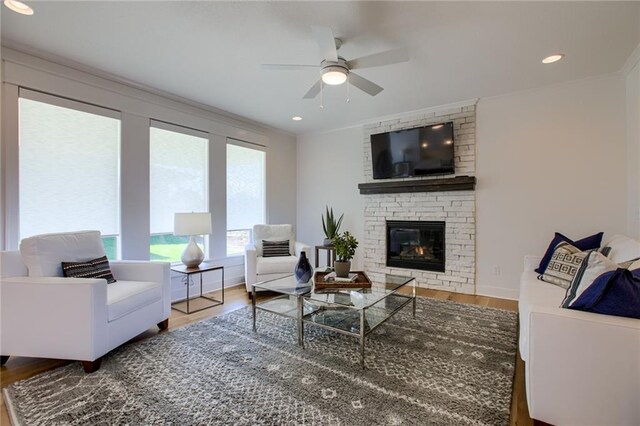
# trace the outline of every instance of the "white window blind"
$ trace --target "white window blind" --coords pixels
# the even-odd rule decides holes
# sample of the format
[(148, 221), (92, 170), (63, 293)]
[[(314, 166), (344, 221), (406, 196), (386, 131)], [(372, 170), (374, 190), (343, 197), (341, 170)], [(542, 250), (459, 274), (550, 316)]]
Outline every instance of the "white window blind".
[(255, 224), (265, 223), (265, 159), (266, 155), (264, 151), (258, 148), (252, 148), (248, 146), (229, 143), (227, 147), (227, 254), (237, 254), (242, 252), (244, 246), (248, 241), (249, 232)]
[(174, 212), (204, 212), (209, 211), (207, 194), (208, 190), (208, 138), (176, 131), (172, 131), (154, 126), (150, 130), (150, 234), (173, 234), (174, 218)]
[(19, 186), (20, 238), (36, 234), (97, 229), (105, 236), (117, 236), (119, 232), (119, 172), (120, 126), (119, 113), (105, 109), (104, 115), (98, 114), (99, 108), (29, 91), (21, 92), (19, 103)]

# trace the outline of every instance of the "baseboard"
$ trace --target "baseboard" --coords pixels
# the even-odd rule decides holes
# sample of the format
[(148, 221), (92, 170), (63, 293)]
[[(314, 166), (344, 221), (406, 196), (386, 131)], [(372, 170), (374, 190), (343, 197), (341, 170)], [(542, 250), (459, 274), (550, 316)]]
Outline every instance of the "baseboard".
[(476, 286), (476, 295), (486, 296), (499, 298), (503, 299), (514, 300), (519, 300), (519, 290), (510, 288), (490, 286)]

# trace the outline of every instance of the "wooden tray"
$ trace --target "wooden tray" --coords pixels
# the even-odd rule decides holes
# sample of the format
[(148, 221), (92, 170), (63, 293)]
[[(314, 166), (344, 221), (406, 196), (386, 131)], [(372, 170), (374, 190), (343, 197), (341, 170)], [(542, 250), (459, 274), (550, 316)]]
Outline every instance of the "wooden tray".
[(345, 282), (325, 281), (324, 276), (331, 272), (321, 272), (319, 271), (314, 273), (314, 284), (315, 290), (349, 289), (352, 288), (370, 288), (372, 284), (371, 281), (364, 271), (351, 271), (351, 273), (357, 273), (358, 275), (355, 281), (351, 282)]

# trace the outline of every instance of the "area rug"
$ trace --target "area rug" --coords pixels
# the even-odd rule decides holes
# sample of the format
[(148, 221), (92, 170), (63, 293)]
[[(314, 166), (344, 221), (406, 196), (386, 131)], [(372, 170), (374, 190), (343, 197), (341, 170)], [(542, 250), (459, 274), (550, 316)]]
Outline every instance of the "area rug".
[(372, 333), (366, 344), (366, 370), (359, 368), (357, 339), (306, 325), (306, 349), (298, 348), (294, 320), (258, 311), (258, 333), (252, 332), (250, 307), (121, 347), (106, 356), (99, 372), (85, 375), (79, 362), (74, 363), (13, 384), (5, 389), (5, 401), (14, 425), (126, 424), (137, 425), (206, 425), (210, 424), (249, 425), (375, 425), (379, 424), (462, 425), (507, 425), (509, 420), (516, 347), (516, 313), (419, 297), (415, 320), (408, 306)]

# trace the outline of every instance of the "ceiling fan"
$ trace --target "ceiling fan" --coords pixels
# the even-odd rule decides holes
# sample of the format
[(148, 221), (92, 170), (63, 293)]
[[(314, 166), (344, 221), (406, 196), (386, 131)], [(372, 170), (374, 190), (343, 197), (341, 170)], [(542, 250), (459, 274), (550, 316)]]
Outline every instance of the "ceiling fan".
[(334, 37), (333, 32), (330, 27), (312, 26), (312, 31), (319, 48), (322, 60), (319, 65), (277, 64), (262, 64), (262, 69), (273, 70), (289, 70), (320, 69), (321, 77), (307, 92), (302, 98), (307, 99), (315, 98), (322, 89), (322, 84), (335, 85), (343, 84), (348, 79), (349, 83), (368, 94), (374, 96), (381, 92), (383, 88), (369, 80), (352, 72), (352, 70), (376, 67), (409, 61), (409, 57), (405, 49), (401, 48), (386, 51), (350, 60), (339, 57), (337, 51), (343, 44), (342, 40)]

